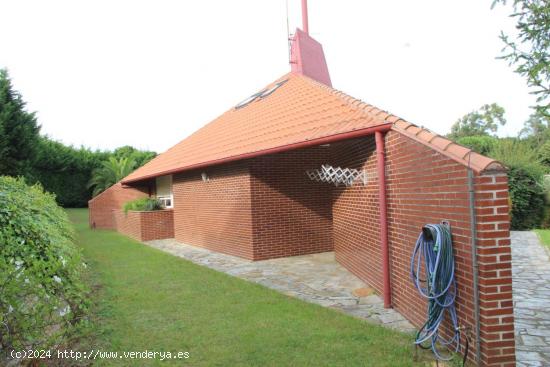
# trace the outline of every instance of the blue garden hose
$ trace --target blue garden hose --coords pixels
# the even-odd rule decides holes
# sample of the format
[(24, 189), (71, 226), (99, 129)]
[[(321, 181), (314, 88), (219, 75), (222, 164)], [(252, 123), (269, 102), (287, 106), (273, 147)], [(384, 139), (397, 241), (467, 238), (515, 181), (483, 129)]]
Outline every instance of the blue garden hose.
[[(446, 225), (438, 224), (428, 224), (422, 229), (415, 246), (411, 260), (411, 275), (416, 288), (423, 297), (428, 299), (428, 305), (427, 320), (416, 335), (415, 344), (425, 349), (431, 349), (438, 360), (452, 360), (452, 355), (446, 357), (442, 355), (438, 349), (438, 345), (456, 352), (460, 350), (460, 330), (458, 323), (455, 306), (456, 290), (455, 269), (450, 228)], [(453, 331), (453, 335), (447, 339), (441, 335), (440, 328), (445, 318), (445, 313), (448, 313)]]

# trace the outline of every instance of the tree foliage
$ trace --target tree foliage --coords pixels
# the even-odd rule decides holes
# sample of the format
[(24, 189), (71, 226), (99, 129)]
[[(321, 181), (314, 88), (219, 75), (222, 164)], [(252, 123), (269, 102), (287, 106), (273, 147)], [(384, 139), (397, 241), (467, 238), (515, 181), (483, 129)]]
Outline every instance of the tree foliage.
[[(516, 21), (517, 36), (512, 37), (501, 32), (501, 37), (505, 45), (501, 58), (508, 61), (510, 65), (515, 67), (515, 71), (526, 79), (529, 87), (533, 88), (533, 92), (537, 98), (537, 111), (544, 115), (550, 115), (550, 8), (550, 2), (546, 0), (512, 0), (514, 11), (511, 15)], [(493, 6), (499, 3), (506, 4), (508, 0), (494, 0)]]
[(521, 130), (518, 137), (526, 140), (536, 149), (541, 146), (547, 141), (550, 140), (550, 117), (545, 116), (538, 112), (531, 114), (527, 121), (524, 124), (524, 126)]
[(113, 155), (116, 159), (125, 158), (129, 158), (135, 162), (136, 168), (141, 166), (148, 162), (152, 159), (156, 157), (156, 153), (151, 151), (145, 151), (139, 150), (131, 146), (124, 146), (118, 148), (113, 151)]
[(464, 137), (471, 136), (494, 135), (497, 131), (499, 126), (505, 125), (506, 121), (504, 115), (505, 111), (504, 108), (495, 103), (491, 104), (485, 104), (480, 109), (470, 112), (455, 122), (451, 128), (451, 132), (448, 136), (453, 139), (458, 139)]
[(30, 169), (32, 158), (35, 153), (35, 148), (39, 134), (39, 127), (34, 113), (27, 112), (25, 108), (25, 103), (19, 93), (15, 91), (5, 69), (0, 69), (0, 175), (9, 175), (13, 176), (26, 175)]
[(97, 195), (121, 180), (133, 171), (136, 166), (136, 162), (130, 157), (114, 158), (116, 157), (109, 157), (109, 159), (102, 162), (100, 167), (94, 170), (90, 181), (88, 187), (93, 189), (93, 196)]
[(483, 155), (489, 155), (495, 148), (499, 141), (498, 138), (491, 136), (483, 135), (481, 136), (467, 136), (457, 139), (457, 143), (467, 147)]
[(0, 366), (12, 350), (57, 348), (66, 341), (79, 326), (85, 325), (85, 317), (88, 306), (87, 289), (81, 275), (85, 268), (78, 250), (73, 242), (74, 233), (65, 211), (56, 205), (53, 195), (44, 192), (40, 185), (30, 186), (25, 184), (24, 179), (0, 176), (0, 326)]

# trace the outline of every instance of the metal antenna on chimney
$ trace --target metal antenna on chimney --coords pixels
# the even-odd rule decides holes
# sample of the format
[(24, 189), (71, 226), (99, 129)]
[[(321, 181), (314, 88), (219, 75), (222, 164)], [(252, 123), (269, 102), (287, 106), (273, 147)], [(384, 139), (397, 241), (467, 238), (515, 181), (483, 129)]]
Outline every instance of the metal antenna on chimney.
[(309, 35), (308, 15), (307, 0), (302, 0), (302, 20), (303, 30), (305, 33)]
[(291, 62), (291, 42), (292, 42), (290, 34), (289, 23), (289, 15), (288, 4), (288, 0), (286, 0), (286, 20), (287, 34), (288, 52), (288, 57), (289, 65)]

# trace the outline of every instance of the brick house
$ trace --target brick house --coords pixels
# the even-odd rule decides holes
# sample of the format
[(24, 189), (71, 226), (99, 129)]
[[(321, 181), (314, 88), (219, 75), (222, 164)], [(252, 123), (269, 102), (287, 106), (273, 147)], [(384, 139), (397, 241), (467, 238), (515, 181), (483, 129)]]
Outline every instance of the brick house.
[[(419, 296), (410, 279), (410, 258), (415, 241), (423, 225), (447, 220), (452, 226), (458, 288), (457, 308), (460, 325), (470, 329), (474, 340), (472, 358), (485, 366), (513, 366), (515, 361), (507, 174), (501, 164), (389, 113), (333, 89), (321, 45), (307, 34), (307, 17), (303, 31), (297, 29), (291, 47), (291, 71), (251, 96), (89, 202), (91, 227), (116, 229), (139, 240), (173, 238), (184, 243), (252, 260), (259, 260), (329, 251), (335, 251), (336, 260), (383, 295), (386, 306), (395, 308), (418, 327), (425, 321), (425, 300)], [(307, 172), (325, 165), (354, 169), (364, 175), (364, 183), (337, 186), (309, 179)], [(120, 212), (125, 201), (144, 196), (156, 196), (164, 201), (168, 209), (156, 212)], [(478, 284), (473, 283), (477, 273)]]

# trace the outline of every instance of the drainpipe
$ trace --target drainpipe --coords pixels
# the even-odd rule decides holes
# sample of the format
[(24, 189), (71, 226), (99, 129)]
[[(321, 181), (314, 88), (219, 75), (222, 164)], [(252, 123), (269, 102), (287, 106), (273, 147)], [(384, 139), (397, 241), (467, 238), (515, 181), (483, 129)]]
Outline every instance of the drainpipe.
[(391, 308), (391, 292), (390, 283), (389, 260), (388, 232), (387, 215), (387, 199), (386, 186), (385, 163), (384, 133), (376, 130), (375, 135), (377, 158), (377, 169), (379, 185), (379, 200), (380, 222), (380, 236), (382, 256), (383, 289), (384, 308)]
[(469, 204), (471, 235), (471, 254), (473, 269), (473, 290), (474, 310), (476, 349), (476, 361), (477, 365), (481, 365), (481, 352), (480, 329), (480, 317), (479, 294), (478, 272), (477, 251), (477, 223), (475, 209), (475, 199), (474, 176), (472, 169), (468, 168), (468, 180)]

